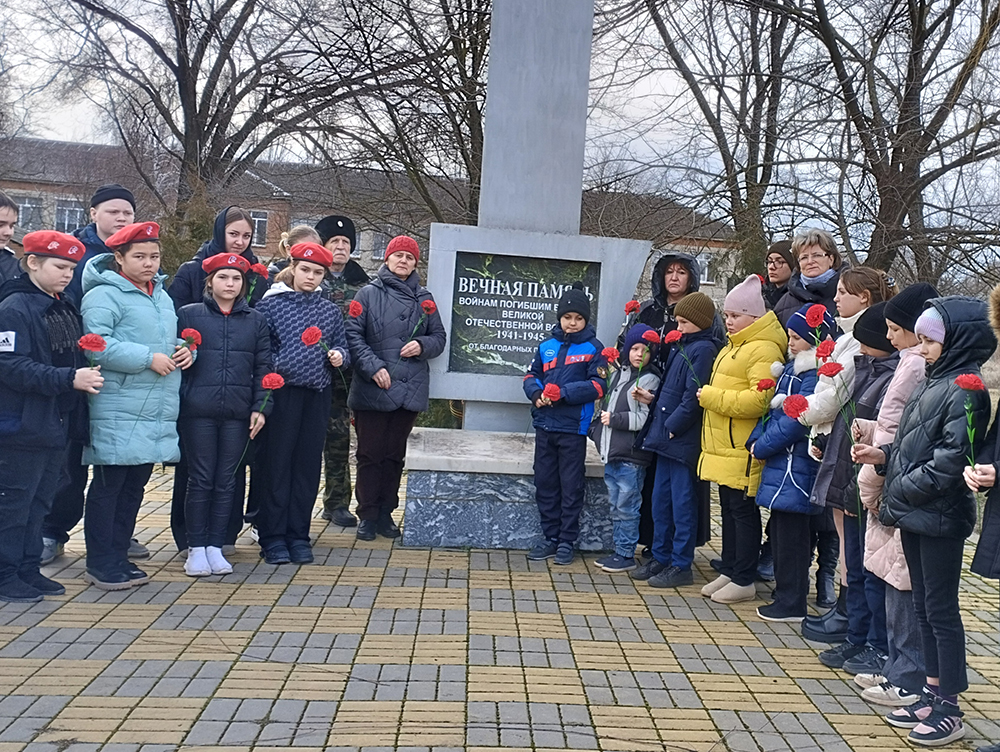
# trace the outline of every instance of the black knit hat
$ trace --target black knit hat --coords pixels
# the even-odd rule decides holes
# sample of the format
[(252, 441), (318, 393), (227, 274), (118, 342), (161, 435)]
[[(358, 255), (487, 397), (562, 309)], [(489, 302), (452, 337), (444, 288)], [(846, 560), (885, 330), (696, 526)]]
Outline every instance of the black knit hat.
[(315, 225), (315, 229), (320, 236), (322, 244), (326, 244), (332, 237), (341, 236), (348, 238), (350, 242), (351, 253), (355, 253), (357, 240), (355, 226), (352, 220), (344, 216), (335, 215), (331, 215), (323, 218)]
[(940, 296), (937, 290), (927, 282), (920, 282), (909, 286), (888, 301), (885, 310), (885, 317), (906, 330), (913, 331), (917, 319), (922, 312), (926, 301)]
[(886, 321), (886, 302), (880, 302), (864, 311), (854, 324), (853, 337), (862, 344), (874, 349), (891, 353), (896, 350), (888, 338), (888, 331)]
[(765, 259), (772, 254), (778, 254), (783, 258), (791, 269), (795, 270), (797, 267), (797, 263), (792, 251), (792, 244), (790, 240), (783, 240), (772, 243), (768, 248), (765, 255)]
[(591, 311), (590, 302), (581, 282), (574, 282), (571, 288), (564, 291), (557, 307), (557, 316), (560, 318), (567, 313), (574, 312), (580, 314), (588, 323), (591, 316)]
[(133, 193), (128, 189), (119, 184), (107, 184), (99, 187), (92, 196), (90, 204), (91, 208), (95, 207), (102, 203), (110, 200), (119, 199), (125, 200), (132, 206), (133, 212), (135, 209), (135, 199)]

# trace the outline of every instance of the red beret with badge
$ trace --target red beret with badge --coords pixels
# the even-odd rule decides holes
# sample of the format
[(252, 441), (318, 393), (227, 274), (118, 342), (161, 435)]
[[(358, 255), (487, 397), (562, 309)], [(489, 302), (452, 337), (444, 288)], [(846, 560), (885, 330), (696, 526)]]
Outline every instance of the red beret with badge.
[(250, 269), (250, 262), (239, 254), (220, 253), (204, 259), (202, 263), (202, 270), (208, 274), (224, 269), (232, 269), (237, 270), (246, 275)]
[(114, 250), (134, 243), (159, 241), (159, 225), (155, 222), (143, 222), (129, 225), (116, 232), (104, 242), (106, 246)]
[(62, 232), (44, 230), (27, 233), (23, 238), (24, 255), (32, 255), (58, 258), (79, 263), (83, 258), (86, 251), (84, 244), (74, 236)]
[(333, 263), (333, 257), (331, 251), (316, 243), (308, 242), (296, 244), (290, 248), (289, 254), (292, 259), (311, 262), (329, 269)]

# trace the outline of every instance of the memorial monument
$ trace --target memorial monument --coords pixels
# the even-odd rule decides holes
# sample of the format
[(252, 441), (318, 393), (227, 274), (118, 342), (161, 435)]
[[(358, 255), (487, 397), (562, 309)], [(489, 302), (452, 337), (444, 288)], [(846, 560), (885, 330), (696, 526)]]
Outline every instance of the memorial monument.
[[(520, 383), (538, 343), (547, 338), (556, 321), (555, 308), (563, 289), (580, 280), (591, 298), (598, 338), (613, 346), (624, 318), (623, 305), (630, 298), (650, 250), (650, 242), (579, 235), (593, 26), (593, 0), (494, 0), (492, 17), (479, 226), (431, 225), (428, 279), (448, 331), (448, 348), (431, 363), (431, 397), (464, 400), (464, 430), (416, 429), (409, 443), (404, 544), (510, 548), (527, 547), (540, 532), (532, 482), (533, 432), (530, 428), (530, 409)], [(581, 549), (602, 549), (611, 543), (602, 465), (594, 452), (588, 464), (587, 500), (581, 526)]]

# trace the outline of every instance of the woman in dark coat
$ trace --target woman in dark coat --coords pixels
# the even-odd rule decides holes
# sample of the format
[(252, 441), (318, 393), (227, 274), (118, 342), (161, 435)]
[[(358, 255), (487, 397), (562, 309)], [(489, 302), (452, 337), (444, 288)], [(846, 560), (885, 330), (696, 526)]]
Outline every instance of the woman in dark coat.
[(808, 229), (792, 240), (792, 252), (799, 268), (792, 273), (786, 287), (787, 292), (777, 300), (773, 309), (783, 327), (787, 326), (789, 318), (805, 304), (823, 304), (832, 315), (836, 309), (835, 298), (840, 274), (844, 265), (832, 235), (824, 230)]
[(222, 553), (232, 515), (237, 469), (248, 440), (254, 438), (263, 427), (270, 404), (264, 406), (265, 391), (260, 383), (271, 367), (270, 338), (267, 320), (249, 307), (245, 299), (246, 275), (251, 266), (242, 256), (220, 253), (203, 261), (207, 287), (203, 302), (182, 307), (178, 313), (179, 333), (189, 328), (200, 332), (201, 341), (196, 362), (184, 375), (181, 388), (180, 432), (184, 454), (188, 462), (188, 481), (184, 512), (188, 549), (185, 571), (190, 577), (232, 573), (232, 567)]
[(346, 323), (347, 337), (355, 367), (348, 403), (354, 414), (358, 442), (356, 493), (359, 522), (357, 539), (374, 541), (376, 533), (392, 539), (401, 534), (390, 514), (398, 507), (398, 492), (405, 456), (407, 439), (419, 413), (429, 406), (429, 360), (444, 352), (446, 333), (429, 291), (420, 285), (416, 267), (420, 252), (416, 241), (407, 236), (397, 236), (387, 246), (385, 265), (379, 269), (376, 279), (358, 292)]

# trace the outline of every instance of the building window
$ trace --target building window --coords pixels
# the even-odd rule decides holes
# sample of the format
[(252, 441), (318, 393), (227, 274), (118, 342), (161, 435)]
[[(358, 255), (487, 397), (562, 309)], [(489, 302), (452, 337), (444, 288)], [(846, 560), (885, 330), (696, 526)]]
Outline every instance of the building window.
[(268, 219), (269, 212), (265, 211), (251, 211), (250, 214), (253, 221), (253, 227), (252, 246), (257, 247), (261, 247), (266, 246), (267, 239)]
[(700, 270), (700, 284), (715, 284), (715, 279), (712, 254), (701, 254), (696, 257)]
[(18, 225), (26, 232), (36, 231), (44, 228), (43, 209), (43, 202), (41, 197), (11, 196), (11, 199), (18, 204), (19, 209), (18, 218)]
[(84, 226), (88, 223), (84, 206), (79, 201), (63, 200), (57, 200), (56, 205), (56, 212), (55, 229), (60, 232), (69, 233)]
[(372, 231), (373, 239), (372, 258), (376, 260), (384, 260), (388, 244), (392, 237), (386, 233), (376, 231)]

